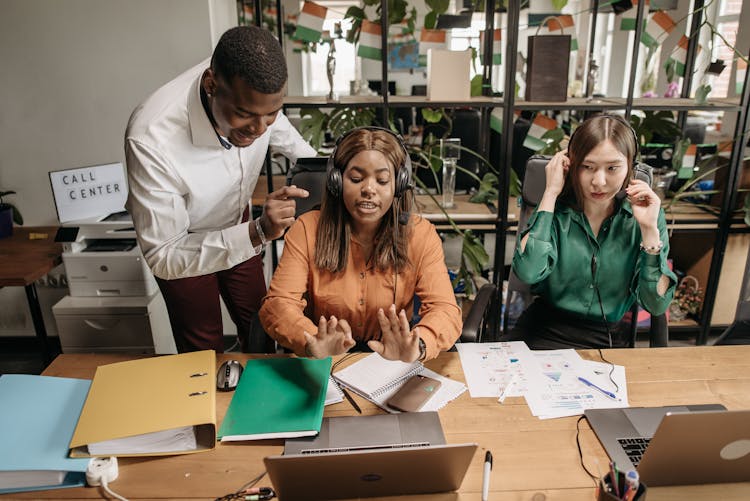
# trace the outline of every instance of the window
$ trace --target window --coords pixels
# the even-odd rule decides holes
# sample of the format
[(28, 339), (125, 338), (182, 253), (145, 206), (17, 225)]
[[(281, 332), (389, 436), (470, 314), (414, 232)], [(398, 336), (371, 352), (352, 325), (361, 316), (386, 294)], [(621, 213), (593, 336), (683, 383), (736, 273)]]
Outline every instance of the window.
[[(329, 43), (317, 44), (317, 52), (303, 53), (302, 62), (303, 80), (304, 84), (303, 89), (305, 95), (327, 95), (330, 89), (327, 74), (327, 60), (330, 48)], [(334, 86), (334, 92), (340, 95), (349, 94), (350, 86), (349, 82), (356, 79), (356, 59), (355, 46), (344, 39), (332, 40), (335, 45), (335, 59), (336, 63), (333, 82)], [(351, 26), (350, 21), (344, 21), (344, 15), (349, 6), (358, 5), (358, 2), (324, 1), (316, 1), (320, 5), (328, 8), (327, 15), (322, 29), (332, 34), (336, 23), (340, 23), (345, 37)]]
[[(739, 26), (739, 16), (742, 6), (742, 0), (722, 0), (719, 6), (719, 10), (715, 25), (715, 29), (724, 37), (729, 44), (735, 47), (737, 33)], [(726, 97), (730, 86), (735, 82), (729, 81), (733, 74), (731, 69), (735, 55), (732, 49), (725, 44), (719, 37), (715, 35), (714, 39), (712, 59), (720, 59), (724, 61), (727, 66), (721, 74), (714, 78), (711, 95), (714, 97)]]

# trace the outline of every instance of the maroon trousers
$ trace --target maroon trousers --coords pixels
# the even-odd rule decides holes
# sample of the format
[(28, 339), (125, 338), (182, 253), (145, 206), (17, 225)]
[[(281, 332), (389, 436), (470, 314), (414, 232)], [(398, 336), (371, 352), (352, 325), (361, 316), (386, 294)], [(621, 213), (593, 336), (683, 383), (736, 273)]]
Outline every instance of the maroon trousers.
[(219, 353), (224, 352), (223, 330), (219, 297), (220, 294), (236, 327), (243, 350), (250, 331), (253, 316), (259, 309), (266, 290), (261, 256), (256, 256), (230, 269), (207, 275), (171, 280), (156, 279), (165, 300), (177, 349), (179, 353), (208, 349), (212, 349)]

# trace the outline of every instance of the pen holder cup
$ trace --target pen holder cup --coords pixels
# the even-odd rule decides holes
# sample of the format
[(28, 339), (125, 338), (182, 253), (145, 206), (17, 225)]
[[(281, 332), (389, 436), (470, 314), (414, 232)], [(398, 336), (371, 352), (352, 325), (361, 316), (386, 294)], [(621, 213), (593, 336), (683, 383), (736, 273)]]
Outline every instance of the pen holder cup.
[[(635, 501), (645, 501), (646, 499), (647, 485), (640, 483), (635, 495), (627, 498), (619, 497), (612, 491), (611, 485), (611, 477), (609, 473), (604, 476), (600, 483), (598, 490), (597, 499), (599, 501), (620, 501), (624, 499)], [(619, 492), (622, 494), (624, 486), (625, 485), (621, 483)]]

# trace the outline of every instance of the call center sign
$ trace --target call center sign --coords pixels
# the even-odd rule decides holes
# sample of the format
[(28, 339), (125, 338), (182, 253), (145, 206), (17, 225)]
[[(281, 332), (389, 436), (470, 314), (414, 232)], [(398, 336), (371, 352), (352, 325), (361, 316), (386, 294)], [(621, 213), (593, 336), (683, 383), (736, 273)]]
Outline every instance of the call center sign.
[(108, 215), (112, 213), (123, 211), (127, 195), (127, 188), (124, 169), (122, 163), (114, 163), (50, 172), (49, 174), (58, 215), (59, 221), (63, 223), (75, 220), (86, 219)]

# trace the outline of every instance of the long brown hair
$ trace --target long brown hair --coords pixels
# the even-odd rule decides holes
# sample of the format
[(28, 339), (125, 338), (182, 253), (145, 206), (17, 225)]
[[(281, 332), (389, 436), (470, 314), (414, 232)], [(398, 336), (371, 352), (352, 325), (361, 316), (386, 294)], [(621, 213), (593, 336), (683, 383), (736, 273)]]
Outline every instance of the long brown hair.
[[(314, 255), (315, 265), (334, 273), (341, 272), (347, 265), (351, 235), (351, 217), (344, 204), (343, 196), (333, 196), (328, 190), (324, 190)], [(410, 213), (413, 201), (413, 193), (408, 189), (399, 199), (395, 198), (388, 214), (382, 218), (375, 236), (374, 247), (371, 262), (380, 270), (394, 269), (399, 272), (409, 265), (408, 252), (408, 241), (411, 234), (410, 224), (398, 225), (398, 213)], [(403, 145), (395, 134), (386, 130), (378, 129), (359, 128), (349, 132), (340, 140), (333, 154), (334, 168), (343, 173), (352, 158), (362, 151), (373, 150), (382, 153), (394, 170), (392, 177), (394, 184), (400, 169), (404, 168), (406, 154)]]
[(578, 170), (588, 154), (605, 140), (609, 140), (614, 146), (627, 160), (627, 166), (628, 172), (623, 187), (626, 187), (633, 176), (633, 161), (636, 154), (637, 146), (634, 132), (624, 119), (615, 115), (602, 114), (593, 116), (586, 120), (576, 129), (571, 137), (568, 147), (568, 156), (570, 160), (570, 165), (563, 191), (563, 196), (574, 204), (575, 209), (581, 210), (583, 197), (578, 175)]

